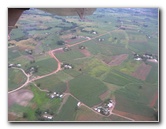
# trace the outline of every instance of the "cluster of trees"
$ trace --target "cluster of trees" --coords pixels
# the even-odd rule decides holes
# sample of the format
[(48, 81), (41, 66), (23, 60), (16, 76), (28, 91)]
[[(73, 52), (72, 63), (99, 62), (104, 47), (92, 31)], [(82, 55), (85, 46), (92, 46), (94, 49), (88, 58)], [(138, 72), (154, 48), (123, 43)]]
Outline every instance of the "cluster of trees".
[(60, 40), (58, 42), (57, 40), (57, 45), (64, 45), (66, 43), (64, 41)]
[(36, 115), (37, 120), (42, 121), (46, 121), (48, 119), (46, 119), (41, 115), (45, 114), (43, 113), (46, 112), (51, 115), (52, 115), (53, 117), (54, 113), (52, 110), (48, 109), (47, 109), (44, 111), (43, 111), (39, 108), (37, 108), (35, 112), (35, 117)]

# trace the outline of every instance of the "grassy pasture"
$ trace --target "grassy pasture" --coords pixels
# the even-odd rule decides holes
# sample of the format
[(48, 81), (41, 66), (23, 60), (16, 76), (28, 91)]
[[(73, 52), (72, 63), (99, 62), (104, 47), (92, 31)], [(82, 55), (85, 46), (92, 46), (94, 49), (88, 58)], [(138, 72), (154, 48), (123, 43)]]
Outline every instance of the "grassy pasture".
[(42, 43), (43, 48), (45, 51), (52, 50), (56, 48), (63, 47), (61, 45), (57, 45), (57, 41), (60, 41), (62, 39), (58, 38), (60, 37), (56, 35), (58, 34), (53, 34), (55, 33), (48, 35), (47, 38), (46, 37), (43, 41), (42, 39), (43, 45)]
[(24, 36), (25, 36), (25, 35), (22, 29), (17, 29), (19, 28), (15, 29), (12, 29), (10, 33), (10, 40), (12, 40), (20, 38)]
[[(73, 50), (61, 53), (56, 53), (56, 55), (55, 55), (60, 61), (65, 62), (70, 61), (75, 59), (84, 57), (84, 56), (79, 50), (75, 49), (76, 50)], [(72, 48), (71, 47), (71, 49), (72, 49)]]
[(38, 90), (37, 88), (32, 85), (28, 86), (30, 87), (26, 87), (29, 89), (33, 92), (34, 96), (32, 100), (30, 101), (29, 105), (25, 107), (23, 106), (17, 105), (19, 104), (14, 104), (10, 107), (9, 112), (14, 112), (18, 114), (19, 116), (18, 120), (21, 116), (21, 119), (24, 112), (25, 114), (26, 112), (27, 116), (24, 120), (31, 121), (38, 121), (38, 120), (35, 113), (36, 109), (38, 108), (43, 111), (47, 110), (48, 109), (52, 111), (53, 111), (54, 114), (56, 114), (56, 112), (58, 109), (60, 105), (60, 99), (51, 99), (46, 96), (46, 93), (43, 92)]
[(134, 61), (133, 59), (131, 60), (132, 59), (128, 59), (125, 61), (120, 65), (115, 67), (115, 69), (119, 70), (121, 72), (129, 75), (137, 69), (141, 63), (140, 61)]
[(70, 88), (71, 93), (76, 97), (82, 102), (86, 104), (91, 107), (101, 102), (100, 97), (99, 99), (99, 95), (100, 95), (106, 91), (107, 89), (107, 88), (104, 83), (99, 80), (96, 79), (87, 75), (81, 75), (77, 77), (69, 82)]
[(83, 44), (84, 45), (87, 47), (88, 51), (90, 51), (93, 55), (102, 54), (107, 55), (111, 55), (112, 53), (110, 49), (112, 48), (109, 46), (105, 46), (99, 43), (97, 42), (99, 41), (94, 40), (90, 40), (92, 41), (89, 41)]
[(109, 71), (109, 66), (108, 66), (96, 58), (92, 58), (92, 59), (85, 63), (84, 68), (83, 67), (84, 71), (85, 71), (90, 75), (94, 77), (99, 77), (106, 72)]
[(109, 42), (111, 42), (111, 44), (116, 44), (116, 46), (124, 47), (127, 48), (128, 47), (128, 43), (129, 39), (128, 34), (123, 30), (115, 30), (111, 32), (110, 35)]
[(39, 75), (39, 76), (47, 74), (52, 72), (57, 69), (57, 61), (56, 63), (55, 59), (51, 58), (49, 58), (42, 60), (34, 62), (36, 63), (29, 64), (28, 63), (27, 68), (31, 66), (38, 66), (38, 71), (39, 72), (35, 73), (35, 75)]
[(105, 77), (103, 81), (113, 84), (120, 86), (123, 86), (130, 83), (134, 82), (138, 82), (139, 84), (140, 81), (136, 79), (135, 78), (128, 75), (115, 70), (111, 70), (106, 76), (105, 74)]
[(154, 63), (150, 63), (148, 64), (152, 66), (151, 70), (146, 79), (146, 82), (153, 84), (154, 83), (158, 83), (158, 75), (159, 77), (158, 72), (158, 64)]
[(74, 121), (75, 119), (77, 105), (78, 101), (74, 99), (74, 98), (70, 96), (67, 100), (65, 104), (63, 106), (58, 114), (56, 115), (55, 120), (56, 121)]
[(17, 88), (23, 84), (26, 80), (26, 77), (21, 70), (15, 69), (10, 68), (9, 70), (8, 68), (8, 91), (13, 90)]
[(14, 48), (9, 48), (8, 51), (8, 60), (10, 61), (20, 56), (20, 54), (16, 47), (12, 47)]
[(40, 79), (34, 82), (37, 84), (40, 84), (40, 88), (42, 89), (46, 89), (50, 91), (64, 92), (66, 89), (66, 84), (59, 79), (58, 78), (56, 74), (54, 75), (53, 75), (46, 77), (42, 79)]
[(129, 53), (129, 50), (123, 47), (120, 47), (115, 44), (107, 43), (109, 44), (103, 43), (102, 45), (102, 42), (97, 42), (99, 41), (91, 40), (93, 41), (89, 41), (83, 44), (84, 45), (86, 46), (91, 53), (91, 54), (95, 55), (100, 54), (110, 56), (112, 55), (127, 54)]
[(134, 92), (126, 90), (119, 90), (115, 92), (116, 102), (115, 110), (116, 109), (122, 111), (128, 112), (134, 114), (146, 116), (150, 116), (149, 117), (153, 116), (154, 111), (153, 110), (152, 108), (151, 108), (147, 105), (138, 101), (137, 99), (140, 99), (137, 97), (141, 97), (143, 100), (143, 96), (139, 95), (139, 93), (135, 94), (137, 92)]

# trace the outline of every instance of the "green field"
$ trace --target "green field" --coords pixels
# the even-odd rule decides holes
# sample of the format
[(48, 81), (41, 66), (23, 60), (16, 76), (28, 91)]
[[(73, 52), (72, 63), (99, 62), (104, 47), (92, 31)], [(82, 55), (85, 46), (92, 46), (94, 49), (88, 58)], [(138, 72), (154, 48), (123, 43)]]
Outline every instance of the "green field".
[(133, 60), (133, 57), (131, 57), (131, 60), (130, 57), (128, 57), (129, 59), (125, 59), (127, 60), (123, 61), (123, 63), (118, 66), (117, 66), (113, 68), (119, 71), (128, 75), (131, 75), (135, 70), (136, 72), (136, 70), (140, 65), (142, 62)]
[(25, 119), (23, 120), (28, 121), (38, 121), (38, 120), (36, 116), (36, 112), (35, 114), (36, 109), (40, 109), (42, 111), (48, 110), (48, 109), (52, 111), (53, 111), (54, 114), (56, 114), (56, 112), (58, 109), (60, 105), (60, 99), (51, 99), (48, 97), (47, 97), (45, 92), (40, 91), (35, 87), (32, 85), (31, 85), (27, 88), (32, 91), (34, 95), (33, 99), (31, 100), (29, 105), (25, 107), (23, 106), (21, 106), (17, 104), (13, 104), (9, 109), (10, 112), (16, 112), (20, 117), (18, 117), (18, 121), (21, 118), (22, 118), (23, 113), (26, 113), (27, 115)]
[(94, 78), (87, 75), (81, 75), (77, 77), (69, 82), (70, 88), (71, 93), (82, 102), (91, 107), (95, 105), (100, 103), (101, 101), (99, 97), (99, 95), (100, 95), (106, 91), (107, 89), (107, 88), (104, 84), (104, 83)]
[(26, 68), (28, 68), (32, 66), (37, 66), (38, 68), (38, 72), (34, 74), (41, 76), (42, 75), (44, 75), (50, 73), (56, 70), (57, 68), (57, 63), (55, 59), (51, 58), (46, 58), (48, 59), (41, 60), (37, 61), (39, 60), (35, 61), (35, 63), (31, 63), (26, 66)]
[(117, 54), (119, 55), (120, 54), (129, 54), (130, 52), (129, 50), (124, 47), (119, 47), (118, 45), (114, 44), (113, 44), (109, 41), (106, 43), (99, 42), (95, 40), (91, 40), (93, 41), (89, 41), (85, 43), (84, 44), (93, 55), (97, 55), (100, 54), (108, 56), (118, 55)]
[(99, 60), (100, 59), (94, 58), (90, 58), (92, 59), (84, 63), (83, 71), (85, 72), (85, 71), (90, 75), (94, 77), (98, 77), (102, 76), (105, 72), (109, 71), (110, 67), (109, 69), (109, 66), (108, 66), (104, 63)]
[(77, 109), (77, 105), (78, 101), (74, 99), (74, 98), (70, 96), (67, 101), (63, 106), (60, 111), (55, 118), (55, 121), (74, 121), (75, 119), (75, 117)]
[(125, 87), (114, 92), (116, 99), (116, 105), (115, 109), (122, 111), (128, 112), (134, 114), (146, 116), (151, 117), (149, 116), (153, 116), (154, 110), (148, 106), (151, 101), (153, 96), (157, 89), (156, 90), (156, 86), (149, 85), (145, 83), (145, 84), (134, 83), (126, 86)]
[(66, 89), (66, 84), (58, 78), (56, 74), (49, 76), (42, 79), (40, 79), (34, 82), (37, 84), (40, 84), (40, 88), (43, 89), (44, 89), (54, 92), (54, 91), (59, 92), (64, 92)]
[(23, 84), (24, 84), (25, 80), (26, 82), (26, 77), (21, 70), (15, 69), (11, 69), (13, 68), (9, 69), (8, 70), (8, 91), (10, 91), (15, 89), (19, 87)]
[(8, 60), (10, 61), (20, 56), (20, 54), (16, 47), (12, 47), (14, 48), (9, 48), (8, 51)]
[(150, 72), (146, 79), (146, 81), (152, 84), (154, 83), (158, 83), (158, 64), (153, 63), (149, 63), (152, 67)]
[(123, 86), (127, 84), (135, 82), (133, 83), (139, 83), (140, 81), (135, 78), (128, 75), (115, 70), (110, 70), (110, 72), (106, 75), (105, 76), (104, 81), (106, 82), (120, 86)]
[[(42, 120), (35, 114), (38, 110), (45, 112), (46, 110), (51, 112), (53, 116), (53, 121), (121, 121), (130, 121), (118, 115), (126, 115), (120, 113), (125, 112), (127, 117), (137, 120), (142, 119), (153, 120), (155, 115), (156, 115), (154, 109), (159, 110), (159, 98), (155, 100), (159, 85), (158, 75), (159, 65), (153, 62), (145, 61), (146, 64), (152, 66), (146, 80), (140, 80), (133, 76), (133, 73), (140, 69), (139, 74), (146, 74), (143, 70), (147, 67), (138, 67), (144, 62), (134, 60), (134, 54), (143, 55), (147, 53), (159, 58), (159, 51), (158, 47), (159, 35), (158, 29), (159, 23), (158, 8), (97, 8), (92, 15), (85, 15), (85, 18), (81, 19), (77, 16), (61, 16), (48, 13), (39, 9), (31, 8), (22, 14), (16, 24), (17, 24), (18, 28), (12, 29), (10, 33), (10, 38), (8, 42), (8, 64), (21, 64), (21, 68), (28, 73), (28, 69), (33, 66), (38, 69), (30, 77), (30, 79), (40, 76), (44, 77), (41, 79), (37, 79), (26, 86), (27, 89), (33, 92), (34, 96), (27, 106), (21, 106), (15, 103), (9, 107), (9, 115), (16, 118), (16, 121), (35, 121)], [(27, 78), (26, 77), (21, 70), (10, 68), (8, 68), (8, 91), (13, 90), (24, 84)], [(107, 100), (107, 99), (111, 99), (116, 102), (114, 108), (117, 112), (117, 115), (103, 116), (100, 115), (89, 109)], [(62, 63), (68, 63), (74, 67), (71, 69), (63, 69), (54, 74), (48, 76), (46, 75), (52, 73), (57, 69), (58, 65), (57, 61), (48, 54), (55, 49), (54, 56)], [(60, 99), (50, 99), (45, 91), (63, 93), (64, 98)], [(56, 51), (55, 48), (63, 48), (72, 45), (69, 51)], [(79, 100), (83, 104), (79, 107), (76, 106)], [(84, 46), (86, 50), (79, 50), (80, 46)], [(109, 65), (109, 62), (117, 64), (116, 66)], [(65, 44), (58, 44), (58, 41), (63, 41)], [(34, 51), (32, 53), (28, 53), (26, 49)], [(87, 41), (79, 44), (74, 44), (85, 40)], [(76, 35), (76, 39), (70, 39)], [(22, 116), (26, 114), (26, 118)], [(122, 61), (122, 64), (117, 63)], [(91, 39), (87, 40), (89, 36)], [(124, 58), (120, 56), (123, 54)]]
[[(69, 51), (61, 53), (57, 53), (55, 54), (58, 59), (60, 59), (60, 61), (65, 62), (67, 62), (75, 59), (84, 57), (84, 55), (78, 50), (73, 50)], [(72, 49), (72, 48), (71, 47), (71, 49)]]
[(12, 29), (12, 31), (10, 33), (10, 38), (11, 40), (20, 38), (24, 36), (25, 36), (25, 35), (22, 29)]

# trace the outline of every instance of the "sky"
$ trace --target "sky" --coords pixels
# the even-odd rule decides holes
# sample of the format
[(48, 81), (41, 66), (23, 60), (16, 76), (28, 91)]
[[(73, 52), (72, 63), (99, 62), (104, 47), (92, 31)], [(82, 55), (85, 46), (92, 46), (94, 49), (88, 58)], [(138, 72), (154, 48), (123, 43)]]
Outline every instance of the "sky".
[(7, 104), (7, 58), (7, 10), (8, 7), (18, 7), (22, 8), (27, 7), (27, 8), (31, 7), (33, 8), (38, 7), (51, 7), (49, 8), (57, 7), (61, 8), (62, 7), (145, 7), (152, 8), (150, 7), (155, 7), (159, 8), (160, 12), (160, 45), (160, 52), (161, 50), (160, 57), (161, 55), (160, 61), (160, 66), (161, 72), (160, 77), (164, 74), (165, 70), (163, 66), (165, 66), (165, 61), (166, 55), (164, 58), (165, 53), (164, 51), (165, 45), (163, 44), (164, 42), (163, 33), (165, 30), (164, 22), (166, 17), (166, 9), (164, 5), (164, 0), (131, 0), (81, 0), (83, 1), (77, 0), (49, 0), (45, 1), (41, 0), (1, 0), (1, 6), (0, 10), (1, 22), (0, 26), (1, 30), (0, 48), (1, 58), (1, 64), (0, 62), (1, 70), (0, 79), (2, 83), (1, 84), (0, 96), (1, 100), (0, 113), (0, 119), (1, 127), (5, 128), (24, 129), (31, 128), (31, 129), (39, 127), (40, 129), (44, 129), (49, 127), (49, 129), (54, 129), (58, 127), (61, 129), (68, 128), (77, 129), (84, 128), (88, 127), (96, 129), (102, 128), (106, 129), (109, 128), (114, 128), (118, 129), (121, 128), (125, 129), (123, 128), (131, 129), (129, 128), (140, 129), (144, 129), (151, 128), (149, 129), (158, 128), (162, 128), (166, 126), (166, 121), (164, 124), (164, 117), (166, 117), (166, 112), (162, 109), (166, 109), (165, 107), (165, 103), (163, 103), (164, 99), (166, 95), (165, 93), (166, 89), (164, 86), (165, 82), (162, 77), (161, 78), (160, 87), (161, 99), (160, 103), (161, 121), (159, 124), (155, 123), (149, 124), (122, 124), (118, 123), (114, 124), (113, 123), (109, 124), (99, 124), (95, 123), (91, 124), (63, 124), (65, 123), (57, 124), (32, 124), (34, 123), (28, 124), (9, 124), (7, 121), (7, 113), (8, 109)]

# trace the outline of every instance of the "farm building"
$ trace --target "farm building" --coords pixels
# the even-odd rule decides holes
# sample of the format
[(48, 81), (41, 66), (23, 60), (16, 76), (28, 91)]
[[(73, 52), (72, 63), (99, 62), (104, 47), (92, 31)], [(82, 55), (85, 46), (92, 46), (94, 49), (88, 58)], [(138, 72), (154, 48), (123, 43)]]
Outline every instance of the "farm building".
[(43, 112), (45, 113), (41, 116), (46, 119), (51, 120), (53, 119), (53, 116), (47, 113), (47, 112)]
[(62, 93), (54, 92), (53, 93), (49, 93), (46, 95), (50, 96), (48, 97), (52, 99), (55, 98), (62, 98), (64, 95)]

